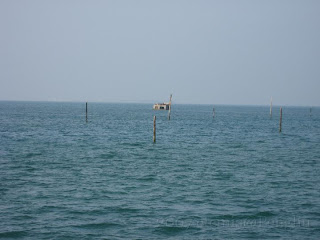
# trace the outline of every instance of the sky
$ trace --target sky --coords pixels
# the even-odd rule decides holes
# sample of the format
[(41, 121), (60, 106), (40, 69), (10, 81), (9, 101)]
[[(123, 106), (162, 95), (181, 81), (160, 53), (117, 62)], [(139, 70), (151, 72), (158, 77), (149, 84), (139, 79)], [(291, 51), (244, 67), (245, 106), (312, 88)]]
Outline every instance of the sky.
[(269, 105), (272, 95), (274, 105), (320, 106), (320, 1), (316, 0), (207, 0), (157, 0), (47, 0), (0, 0), (0, 100), (53, 101), (126, 102), (150, 103), (168, 101), (170, 93), (173, 93), (173, 103)]

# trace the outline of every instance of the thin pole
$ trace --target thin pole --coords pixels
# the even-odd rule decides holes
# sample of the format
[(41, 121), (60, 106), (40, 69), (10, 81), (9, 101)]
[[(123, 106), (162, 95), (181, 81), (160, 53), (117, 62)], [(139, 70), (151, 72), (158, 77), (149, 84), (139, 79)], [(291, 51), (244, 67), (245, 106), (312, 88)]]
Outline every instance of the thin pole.
[(272, 117), (272, 98), (271, 96), (270, 109), (270, 117)]
[(280, 109), (280, 121), (279, 132), (283, 131), (282, 130), (282, 106)]
[(156, 116), (154, 116), (153, 123), (153, 141), (155, 144), (156, 140)]
[(213, 106), (213, 119), (215, 116), (215, 108)]
[(88, 122), (88, 102), (86, 102), (86, 122)]

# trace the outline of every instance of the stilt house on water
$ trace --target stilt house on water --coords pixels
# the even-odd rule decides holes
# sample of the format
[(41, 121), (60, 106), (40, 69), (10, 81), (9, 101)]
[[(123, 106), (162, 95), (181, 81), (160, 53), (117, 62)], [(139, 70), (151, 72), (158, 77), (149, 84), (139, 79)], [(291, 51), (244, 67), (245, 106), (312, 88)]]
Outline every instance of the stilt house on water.
[(169, 103), (157, 103), (153, 105), (153, 109), (156, 110), (170, 110), (171, 106), (172, 94), (170, 95), (170, 99)]

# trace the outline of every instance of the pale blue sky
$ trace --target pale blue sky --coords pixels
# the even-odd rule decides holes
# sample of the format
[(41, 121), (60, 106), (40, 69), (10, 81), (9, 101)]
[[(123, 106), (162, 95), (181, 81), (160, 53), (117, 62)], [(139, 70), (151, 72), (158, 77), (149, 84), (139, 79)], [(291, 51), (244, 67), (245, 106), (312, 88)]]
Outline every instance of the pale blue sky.
[(49, 1), (37, 0), (0, 0), (0, 100), (45, 100), (74, 101), (135, 102), (154, 102), (167, 100), (172, 92), (174, 103), (237, 104), (268, 105), (272, 95), (275, 105), (320, 105), (320, 0), (278, 0), (190, 1), (161, 0), (157, 1), (121, 0), (107, 1), (55, 0)]

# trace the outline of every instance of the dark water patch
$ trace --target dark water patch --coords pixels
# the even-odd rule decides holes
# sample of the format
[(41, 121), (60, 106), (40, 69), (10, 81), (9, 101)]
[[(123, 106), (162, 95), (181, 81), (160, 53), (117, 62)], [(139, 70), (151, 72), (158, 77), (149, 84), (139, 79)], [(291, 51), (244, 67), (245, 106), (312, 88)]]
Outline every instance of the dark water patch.
[(10, 239), (26, 237), (28, 234), (28, 232), (26, 231), (8, 231), (2, 232), (1, 230), (0, 234), (0, 238), (4, 238), (4, 239), (8, 238)]
[(108, 153), (104, 153), (99, 155), (99, 158), (106, 159), (106, 160), (111, 159), (113, 159), (117, 157), (118, 155), (118, 154), (114, 152), (110, 152)]
[(24, 158), (31, 158), (35, 157), (40, 156), (43, 154), (41, 153), (29, 153), (25, 154)]
[(17, 142), (28, 142), (29, 139), (26, 137), (22, 137), (24, 138), (18, 138), (14, 140)]
[(90, 223), (77, 225), (73, 225), (73, 227), (77, 228), (86, 229), (98, 229), (115, 228), (120, 227), (123, 225), (119, 223), (109, 222), (97, 222), (99, 223), (93, 222), (95, 223)]
[(18, 215), (12, 216), (12, 219), (16, 221), (26, 221), (31, 220), (36, 218), (36, 217), (30, 214), (29, 215), (23, 214), (25, 215)]
[(213, 178), (215, 180), (230, 180), (232, 178), (233, 174), (229, 173), (219, 172), (215, 174), (214, 173)]
[(227, 147), (230, 149), (243, 149), (245, 145), (241, 143), (232, 143)]
[(154, 233), (162, 235), (171, 236), (175, 236), (180, 234), (184, 232), (187, 232), (188, 228), (187, 227), (173, 226), (160, 226), (155, 228)]
[[(55, 205), (49, 205), (39, 206), (35, 209), (35, 213), (41, 214), (48, 213), (52, 213), (63, 212), (67, 209), (66, 206), (58, 205), (59, 204)], [(46, 198), (44, 197), (43, 199), (45, 200)]]

